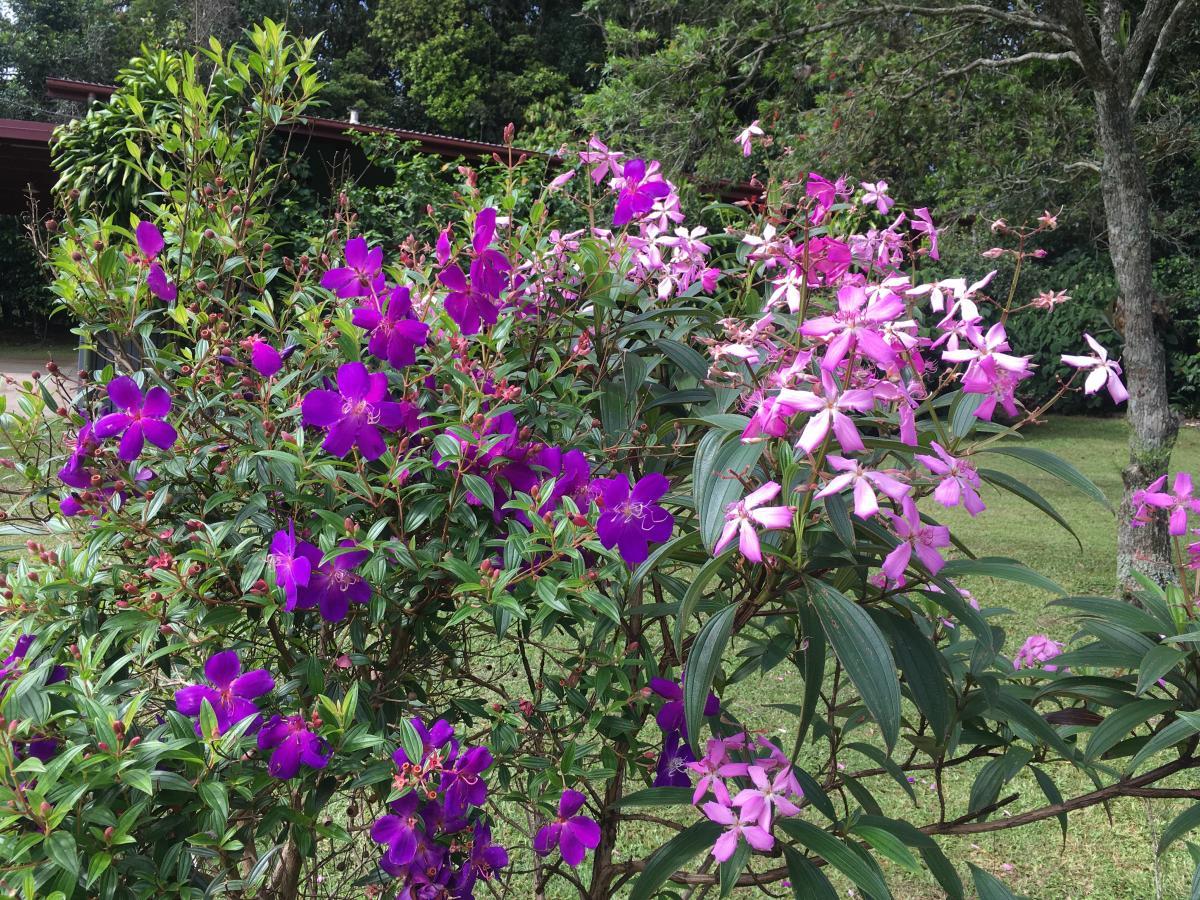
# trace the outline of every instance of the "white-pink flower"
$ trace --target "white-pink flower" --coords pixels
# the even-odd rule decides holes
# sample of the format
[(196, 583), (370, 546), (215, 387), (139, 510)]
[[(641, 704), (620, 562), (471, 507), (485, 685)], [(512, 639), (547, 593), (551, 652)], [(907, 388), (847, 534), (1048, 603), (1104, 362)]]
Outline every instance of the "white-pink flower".
[(777, 772), (773, 779), (769, 777), (765, 769), (757, 764), (748, 767), (748, 774), (755, 788), (741, 790), (733, 799), (733, 805), (741, 810), (746, 821), (756, 821), (759, 827), (770, 830), (773, 813), (785, 817), (798, 815), (800, 811), (788, 796), (793, 793), (793, 782), (790, 766)]
[(762, 558), (757, 529), (768, 530), (777, 530), (791, 527), (795, 510), (788, 506), (764, 507), (761, 505), (773, 499), (779, 494), (782, 486), (771, 480), (740, 501), (728, 505), (725, 514), (725, 525), (721, 535), (714, 548), (714, 555), (719, 555), (733, 540), (736, 535), (739, 539), (739, 552), (752, 562), (761, 562)]
[(887, 181), (881, 180), (875, 183), (859, 182), (863, 189), (862, 202), (868, 205), (874, 203), (880, 214), (886, 215), (895, 202), (887, 193), (889, 186)]
[(1084, 333), (1084, 339), (1094, 352), (1095, 356), (1061, 355), (1062, 362), (1069, 366), (1081, 369), (1090, 369), (1084, 384), (1084, 394), (1095, 394), (1102, 388), (1106, 388), (1114, 403), (1121, 403), (1128, 399), (1128, 393), (1119, 376), (1122, 372), (1121, 366), (1116, 361), (1108, 359), (1108, 352), (1091, 335)]
[(735, 143), (741, 146), (742, 152), (744, 157), (750, 157), (752, 150), (752, 137), (761, 136), (765, 135), (759, 124), (759, 120), (756, 119), (738, 134), (734, 140)]
[(986, 508), (977, 491), (981, 481), (974, 465), (965, 459), (954, 457), (937, 442), (932, 442), (932, 448), (938, 456), (916, 454), (914, 458), (936, 475), (942, 476), (934, 492), (934, 499), (946, 508), (958, 506), (960, 501), (973, 517)]
[(832, 468), (839, 472), (815, 497), (822, 498), (839, 492), (853, 485), (854, 515), (866, 520), (876, 515), (879, 509), (875, 488), (898, 503), (909, 493), (910, 486), (883, 472), (865, 469), (860, 461), (831, 455), (826, 458)]
[(796, 445), (810, 455), (824, 441), (831, 429), (843, 450), (850, 452), (863, 452), (865, 448), (854, 421), (846, 414), (847, 410), (865, 413), (874, 409), (875, 397), (871, 391), (860, 389), (840, 390), (829, 372), (822, 370), (821, 394), (785, 388), (779, 392), (775, 402), (785, 407), (812, 413)]
[(712, 801), (703, 804), (702, 810), (709, 819), (728, 828), (714, 843), (712, 855), (719, 862), (725, 862), (736, 852), (740, 838), (744, 837), (749, 845), (756, 850), (767, 851), (774, 847), (774, 839), (767, 831), (740, 815), (736, 815), (732, 809)]

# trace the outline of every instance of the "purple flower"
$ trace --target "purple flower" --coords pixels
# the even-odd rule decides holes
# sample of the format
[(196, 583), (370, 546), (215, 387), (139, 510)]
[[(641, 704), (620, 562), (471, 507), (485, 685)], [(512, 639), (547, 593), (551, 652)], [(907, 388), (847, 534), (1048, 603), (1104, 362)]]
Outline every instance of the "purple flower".
[(171, 408), (171, 397), (164, 388), (157, 386), (150, 388), (144, 396), (135, 381), (127, 376), (120, 376), (110, 381), (107, 386), (108, 395), (113, 404), (125, 412), (115, 412), (104, 416), (94, 425), (93, 434), (97, 440), (104, 440), (119, 433), (123, 435), (118, 448), (118, 457), (125, 462), (133, 462), (140, 454), (146, 440), (163, 449), (171, 449), (177, 438), (176, 429), (163, 419)]
[(98, 444), (91, 421), (85, 420), (77, 433), (74, 447), (68, 460), (58, 472), (59, 478), (67, 485), (82, 490), (89, 488), (91, 484), (92, 471), (84, 467), (84, 462), (94, 452)]
[(271, 544), (271, 558), (274, 568), (276, 581), (284, 588), (286, 602), (285, 609), (290, 611), (296, 607), (299, 588), (308, 586), (312, 570), (311, 560), (301, 548), (301, 542), (296, 541), (294, 523), (290, 518), (287, 531), (278, 531), (274, 534)]
[(149, 221), (141, 220), (135, 228), (136, 241), (140, 252), (147, 259), (154, 259), (165, 247), (165, 242), (161, 233), (155, 225)]
[(1193, 482), (1189, 472), (1176, 472), (1171, 492), (1163, 492), (1167, 476), (1161, 476), (1153, 482), (1144, 490), (1135, 491), (1132, 500), (1137, 506), (1131, 525), (1140, 527), (1151, 520), (1151, 508), (1169, 510), (1168, 529), (1171, 536), (1181, 536), (1187, 533), (1188, 513), (1200, 512), (1200, 501), (1193, 497)]
[(647, 165), (642, 159), (633, 159), (624, 164), (621, 176), (614, 181), (619, 185), (618, 199), (614, 210), (613, 221), (614, 226), (623, 226), (637, 215), (643, 215), (653, 208), (655, 201), (670, 194), (670, 187), (662, 178), (652, 174), (647, 178)]
[(911, 487), (883, 472), (865, 469), (860, 461), (829, 454), (827, 461), (833, 469), (841, 473), (833, 477), (823, 489), (816, 494), (816, 498), (823, 498), (841, 491), (853, 484), (854, 514), (860, 518), (867, 519), (877, 514), (879, 510), (876, 489), (898, 503), (909, 493)]
[(302, 764), (315, 769), (324, 768), (332, 754), (327, 742), (309, 730), (303, 717), (298, 715), (284, 718), (276, 715), (263, 726), (258, 735), (258, 746), (260, 750), (273, 749), (268, 765), (268, 773), (273, 777), (283, 780), (291, 779), (297, 775)]
[(790, 767), (781, 768), (775, 775), (773, 779), (768, 777), (766, 770), (762, 765), (749, 765), (748, 774), (755, 788), (741, 790), (733, 799), (733, 805), (741, 809), (743, 820), (754, 821), (764, 830), (770, 830), (773, 812), (785, 817), (798, 815), (800, 811), (788, 796), (794, 795), (793, 778)]
[[(236, 652), (231, 650), (215, 654), (204, 665), (205, 676), (212, 686), (202, 684), (190, 685), (175, 692), (177, 710), (185, 716), (196, 717), (200, 715), (203, 701), (207, 700), (216, 715), (219, 733), (225, 733), (230, 727), (245, 719), (259, 714), (259, 710), (253, 699), (273, 690), (275, 686), (274, 679), (266, 669), (258, 669), (242, 674), (241, 665)], [(250, 732), (258, 726), (253, 723)], [(200, 733), (198, 720), (196, 733)]]
[(673, 730), (665, 734), (663, 746), (656, 764), (656, 772), (651, 786), (658, 787), (691, 787), (691, 781), (688, 770), (696, 761), (690, 747), (683, 739), (681, 731)]
[(483, 325), (494, 325), (498, 319), (500, 309), (496, 304), (500, 294), (507, 285), (507, 279), (502, 270), (495, 269), (480, 258), (472, 261), (469, 279), (457, 264), (450, 264), (439, 273), (438, 280), (450, 290), (444, 302), (447, 313), (458, 325), (462, 334), (468, 336), (478, 333)]
[[(310, 564), (310, 578), (307, 586), (298, 592), (299, 604), (301, 608), (317, 607), (323, 619), (329, 622), (339, 622), (346, 618), (350, 603), (367, 604), (371, 597), (371, 586), (365, 579), (353, 571), (369, 558), (369, 551), (363, 550), (344, 552), (324, 565), (320, 565), (321, 553), (314, 545), (301, 542), (297, 550)], [(357, 543), (348, 539), (340, 542), (339, 547), (354, 547)]]
[(490, 829), (480, 821), (474, 825), (470, 856), (462, 871), (462, 882), (457, 885), (459, 892), (457, 896), (469, 896), (475, 879), (489, 880), (497, 871), (507, 867), (509, 860), (507, 850), (502, 846), (492, 842)]
[(368, 248), (365, 238), (359, 236), (348, 240), (344, 249), (345, 266), (326, 271), (320, 282), (322, 287), (335, 292), (338, 297), (345, 298), (365, 296), (382, 291), (384, 284), (384, 277), (382, 273), (383, 253), (382, 247)]
[(377, 296), (372, 295), (367, 302), (352, 311), (353, 324), (369, 332), (368, 351), (374, 356), (389, 363), (393, 368), (400, 369), (416, 362), (416, 349), (427, 342), (429, 326), (412, 315), (411, 293), (409, 286), (395, 286), (381, 310)]
[(539, 830), (534, 841), (534, 849), (537, 855), (546, 856), (557, 846), (560, 850), (563, 860), (573, 867), (579, 866), (588, 850), (598, 847), (601, 835), (599, 825), (589, 817), (577, 814), (585, 799), (584, 795), (569, 788), (563, 792), (558, 805), (557, 817)]
[(1107, 350), (1103, 347), (1090, 335), (1085, 333), (1084, 338), (1095, 354), (1091, 356), (1075, 355), (1061, 355), (1062, 362), (1076, 368), (1090, 370), (1085, 380), (1084, 394), (1095, 394), (1102, 388), (1106, 388), (1113, 402), (1118, 404), (1127, 400), (1129, 395), (1127, 390), (1120, 380), (1122, 370), (1120, 364), (1108, 358)]
[(442, 783), (445, 796), (445, 811), (447, 816), (454, 819), (464, 816), (470, 806), (482, 806), (486, 800), (488, 792), (487, 786), (481, 775), (492, 764), (493, 758), (487, 747), (474, 747), (464, 751), (448, 764)]
[(268, 378), (276, 374), (282, 367), (283, 359), (279, 351), (262, 339), (256, 338), (251, 340), (251, 363), (259, 374)]
[(152, 293), (160, 299), (169, 302), (177, 298), (177, 287), (170, 282), (163, 268), (158, 263), (153, 261), (165, 246), (165, 241), (155, 225), (147, 221), (139, 221), (135, 231), (137, 244), (142, 255), (150, 264), (146, 282)]
[(611, 549), (616, 545), (623, 560), (631, 567), (641, 563), (648, 557), (649, 542), (661, 542), (670, 539), (674, 524), (674, 516), (656, 502), (669, 488), (669, 479), (658, 473), (651, 473), (644, 476), (632, 487), (628, 476), (624, 474), (596, 481), (603, 509), (597, 521), (597, 533), (604, 547)]
[(384, 871), (395, 877), (400, 876), (416, 855), (419, 842), (423, 835), (420, 829), (421, 818), (418, 812), (420, 796), (413, 790), (390, 805), (392, 812), (379, 818), (373, 823), (370, 834), (373, 842), (387, 846), (380, 864)]
[(394, 430), (403, 422), (405, 411), (401, 403), (388, 400), (387, 376), (382, 373), (369, 373), (361, 361), (342, 364), (337, 373), (337, 391), (318, 389), (310, 391), (302, 401), (303, 424), (329, 429), (322, 447), (328, 453), (343, 459), (355, 445), (365, 460), (373, 460), (381, 456), (386, 448), (378, 429)]
[[(668, 701), (660, 709), (656, 717), (657, 724), (665, 734), (675, 731), (681, 731), (685, 724), (685, 712), (683, 702), (683, 680), (676, 682), (654, 676), (649, 685), (651, 690)], [(711, 691), (706, 700), (704, 711), (706, 717), (718, 715), (720, 711), (720, 701)]]

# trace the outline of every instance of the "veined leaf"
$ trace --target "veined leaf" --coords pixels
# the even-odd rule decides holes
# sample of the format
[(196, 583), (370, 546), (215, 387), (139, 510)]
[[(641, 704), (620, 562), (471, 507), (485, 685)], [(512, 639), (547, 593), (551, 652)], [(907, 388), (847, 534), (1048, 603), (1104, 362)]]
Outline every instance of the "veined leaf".
[(898, 738), (901, 712), (900, 707), (901, 694), (896, 665), (883, 634), (869, 615), (860, 607), (831, 585), (815, 579), (806, 578), (812, 603), (820, 619), (824, 632), (836, 655), (880, 728), (889, 752)]
[(687, 657), (687, 675), (683, 683), (683, 699), (688, 742), (695, 751), (699, 752), (699, 734), (704, 715), (704, 710), (714, 677), (720, 665), (738, 607), (732, 604), (710, 617), (698, 634)]

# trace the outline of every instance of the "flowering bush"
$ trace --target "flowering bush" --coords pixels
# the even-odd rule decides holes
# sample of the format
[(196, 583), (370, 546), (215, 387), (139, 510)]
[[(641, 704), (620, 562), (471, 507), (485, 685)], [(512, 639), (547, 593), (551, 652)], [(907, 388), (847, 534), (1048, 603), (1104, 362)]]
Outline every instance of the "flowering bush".
[[(980, 609), (957, 579), (998, 578), (1060, 592), (1055, 584), (1008, 558), (975, 559), (935, 517), (940, 505), (986, 516), (984, 485), (1009, 491), (1066, 525), (1036, 491), (987, 462), (1007, 455), (1104, 498), (1068, 463), (1006, 439), (1043, 410), (1023, 410), (1014, 393), (1036, 362), (1008, 344), (1006, 320), (1025, 311), (962, 278), (923, 278), (940, 236), (928, 209), (899, 213), (884, 184), (824, 180), (771, 186), (761, 207), (707, 209), (710, 227), (688, 224), (675, 187), (655, 163), (625, 158), (594, 139), (567, 169), (530, 196), (515, 166), (494, 197), (466, 188), (457, 207), (434, 209), (437, 241), (385, 247), (364, 241), (342, 205), (328, 242), (295, 259), (273, 256), (271, 167), (250, 139), (235, 154), (214, 128), (185, 128), (178, 155), (144, 174), (158, 188), (130, 226), (66, 210), (54, 260), (62, 305), (110, 358), (74, 391), (58, 371), (32, 384), (3, 422), (13, 471), (28, 488), (7, 516), (53, 530), (6, 573), (0, 793), (5, 886), (29, 896), (327, 896), (472, 897), (488, 882), (501, 893), (657, 896), (666, 884), (750, 886), (788, 880), (799, 897), (828, 892), (827, 865), (874, 898), (889, 894), (876, 854), (912, 870), (924, 863), (948, 896), (964, 896), (962, 879), (930, 835), (992, 830), (1066, 811), (1044, 764), (1065, 760), (1101, 779), (1179, 744), (1179, 757), (1074, 800), (1077, 809), (1191, 767), (1196, 689), (1187, 604), (1149, 584), (1142, 609), (1099, 597), (1058, 600), (1079, 615), (1081, 645), (1069, 650), (1040, 635), (1007, 660), (998, 610)], [(269, 24), (211, 62), (238, 72), (266, 131), (303, 115), (311, 99), (308, 52)], [(980, 762), (968, 807), (919, 826), (883, 815), (873, 783)], [(783, 747), (740, 716), (737, 684), (791, 666), (804, 682)], [(1036, 363), (1062, 368), (1061, 389), (1122, 395), (1119, 366), (1092, 340), (1092, 354)], [(1050, 805), (994, 820), (1002, 787), (1029, 766)], [(181, 92), (185, 124), (217, 121), (191, 61)], [(661, 828), (659, 850), (637, 859), (622, 841), (639, 819)], [(571, 190), (593, 225), (563, 233), (554, 212)], [(1194, 502), (1154, 492), (1139, 515)], [(874, 769), (848, 770), (850, 752), (878, 761)], [(1020, 248), (1033, 245), (1044, 224), (1020, 232)]]

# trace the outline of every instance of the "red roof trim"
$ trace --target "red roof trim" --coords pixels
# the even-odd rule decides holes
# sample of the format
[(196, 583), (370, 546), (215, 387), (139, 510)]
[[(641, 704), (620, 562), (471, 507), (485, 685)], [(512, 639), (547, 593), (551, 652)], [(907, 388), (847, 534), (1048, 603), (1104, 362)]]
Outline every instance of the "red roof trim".
[(39, 145), (44, 145), (48, 143), (52, 132), (56, 126), (52, 123), (9, 119), (0, 119), (0, 141), (24, 142)]

